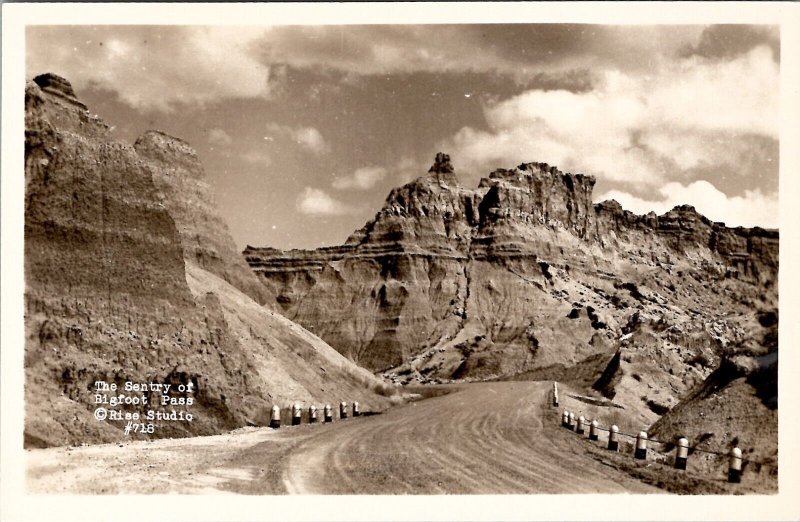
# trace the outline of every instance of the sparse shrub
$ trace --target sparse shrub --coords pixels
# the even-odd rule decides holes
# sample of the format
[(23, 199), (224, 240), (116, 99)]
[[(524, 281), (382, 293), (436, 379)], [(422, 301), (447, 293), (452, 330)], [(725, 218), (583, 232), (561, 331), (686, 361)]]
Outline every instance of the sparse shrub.
[(768, 311), (758, 311), (757, 316), (759, 322), (762, 327), (767, 328), (774, 326), (778, 324), (778, 316), (776, 310), (772, 310)]
[(377, 383), (373, 388), (373, 392), (384, 397), (391, 397), (398, 394), (398, 390), (396, 386), (384, 383)]
[(601, 425), (609, 429), (611, 425), (617, 425), (621, 431), (626, 432), (630, 429), (628, 418), (624, 412), (617, 408), (613, 408), (602, 415), (604, 420)]
[(542, 273), (547, 280), (551, 280), (553, 276), (549, 270), (550, 266), (547, 262), (543, 261), (539, 261), (539, 265)]
[(712, 366), (712, 361), (708, 355), (701, 351), (695, 355), (688, 360), (688, 364), (696, 366), (707, 367)]
[(644, 296), (640, 292), (637, 285), (631, 282), (627, 282), (623, 284), (622, 283), (621, 287), (629, 292), (632, 297), (637, 300), (642, 300)]
[(647, 403), (648, 408), (655, 413), (660, 416), (665, 414), (671, 409), (667, 406), (659, 403), (653, 400), (648, 400)]

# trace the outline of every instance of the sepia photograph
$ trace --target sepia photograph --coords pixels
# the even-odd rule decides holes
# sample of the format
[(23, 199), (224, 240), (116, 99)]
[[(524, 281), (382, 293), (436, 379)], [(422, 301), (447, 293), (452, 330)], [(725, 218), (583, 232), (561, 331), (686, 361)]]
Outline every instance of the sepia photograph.
[[(523, 5), (503, 6), (504, 20), (449, 20), (429, 5), (418, 8), (430, 18), (393, 19), (373, 4), (375, 19), (348, 15), (360, 7), (340, 3), (304, 24), (295, 10), (274, 18), (252, 7), (232, 20), (87, 16), (83, 23), (26, 23), (17, 28), (25, 48), (4, 47), (3, 71), (14, 58), (22, 80), (4, 92), (4, 143), (20, 160), (12, 171), (3, 161), (3, 209), (8, 211), (7, 178), (15, 178), (18, 245), (3, 235), (3, 251), (19, 255), (21, 274), (4, 261), (4, 295), (19, 286), (20, 315), (3, 310), (3, 328), (14, 322), (21, 346), (4, 341), (4, 374), (16, 373), (19, 490), (36, 498), (197, 497), (215, 505), (222, 494), (262, 500), (322, 496), (335, 505), (366, 499), (462, 498), (474, 505), (511, 500), (535, 507), (544, 497), (566, 506), (574, 498), (674, 503), (757, 499), (778, 509), (798, 485), (784, 480), (786, 451), (796, 452), (796, 435), (779, 436), (779, 421), (795, 425), (797, 401), (779, 394), (779, 266), (788, 227), (782, 153), (798, 144), (782, 133), (791, 112), (782, 86), (787, 62), (798, 60), (775, 5), (771, 17), (609, 23), (611, 17), (538, 18)], [(308, 505), (286, 518), (328, 518)], [(246, 519), (280, 519), (280, 515), (262, 511)], [(417, 511), (381, 516), (416, 519)], [(429, 517), (463, 518), (459, 510)], [(688, 517), (715, 516), (696, 507)], [(353, 504), (339, 516), (359, 517)], [(614, 509), (593, 516), (621, 517)]]

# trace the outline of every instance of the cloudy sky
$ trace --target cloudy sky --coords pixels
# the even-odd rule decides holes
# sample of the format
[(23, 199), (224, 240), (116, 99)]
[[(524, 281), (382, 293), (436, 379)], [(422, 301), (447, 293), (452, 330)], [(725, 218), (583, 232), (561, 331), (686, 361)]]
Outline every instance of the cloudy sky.
[(426, 173), (437, 150), (449, 153), (463, 185), (471, 186), (496, 167), (510, 168), (524, 161), (541, 161), (598, 177), (594, 201), (615, 198), (631, 211), (663, 213), (677, 204), (691, 203), (710, 218), (733, 225), (778, 226), (778, 158), (779, 30), (771, 26), (618, 26), (541, 24), (533, 25), (294, 26), (268, 27), (129, 26), (31, 26), (27, 31), (26, 76), (52, 71), (71, 81), (80, 99), (112, 126), (118, 138), (132, 143), (144, 130), (159, 129), (188, 141), (198, 150), (223, 215), (239, 245), (300, 248), (339, 244), (378, 210), (390, 189)]

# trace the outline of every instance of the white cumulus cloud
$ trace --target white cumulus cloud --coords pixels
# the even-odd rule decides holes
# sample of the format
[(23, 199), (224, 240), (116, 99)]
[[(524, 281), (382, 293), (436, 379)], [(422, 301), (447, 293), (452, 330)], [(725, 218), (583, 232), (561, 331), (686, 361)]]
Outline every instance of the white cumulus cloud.
[(271, 135), (263, 137), (267, 141), (274, 141), (276, 137), (288, 139), (294, 142), (304, 149), (316, 154), (323, 154), (328, 152), (330, 148), (320, 131), (313, 127), (299, 126), (301, 127), (295, 127), (273, 123), (267, 124), (267, 130)]
[(264, 151), (258, 150), (251, 150), (239, 156), (246, 162), (255, 165), (263, 167), (269, 167), (272, 163), (272, 157)]
[(229, 145), (234, 141), (231, 137), (227, 132), (222, 129), (214, 128), (209, 131), (208, 136), (208, 141), (213, 145), (218, 145), (222, 146)]
[(612, 199), (616, 200), (626, 209), (640, 215), (653, 211), (660, 215), (679, 205), (686, 204), (694, 206), (699, 212), (714, 221), (724, 222), (728, 226), (736, 226), (777, 228), (779, 223), (778, 193), (766, 195), (757, 190), (753, 191), (745, 191), (744, 196), (728, 196), (706, 180), (699, 180), (687, 185), (676, 182), (666, 183), (658, 189), (661, 199), (653, 200), (643, 199), (622, 191), (614, 190), (605, 193), (596, 198), (597, 202)]
[(331, 216), (348, 214), (352, 211), (348, 206), (328, 194), (322, 190), (311, 187), (306, 187), (297, 200), (296, 209), (302, 213), (310, 215), (327, 216)]
[(338, 178), (332, 182), (332, 186), (337, 189), (348, 189), (367, 190), (373, 187), (380, 181), (385, 178), (387, 174), (387, 170), (382, 167), (373, 166), (356, 169), (352, 174)]
[(49, 71), (67, 77), (78, 90), (93, 85), (117, 94), (122, 101), (139, 110), (174, 111), (179, 103), (203, 104), (229, 98), (256, 98), (269, 96), (269, 67), (258, 58), (257, 47), (266, 32), (266, 28), (250, 27), (157, 26), (92, 26), (87, 28), (53, 26), (40, 28), (29, 34), (26, 68), (31, 76)]
[[(483, 110), (490, 130), (463, 128), (443, 145), (461, 165), (481, 173), (496, 167), (513, 165), (523, 161), (544, 161), (570, 171), (589, 173), (605, 179), (655, 186), (680, 176), (689, 168), (721, 164), (751, 146), (745, 137), (756, 135), (771, 139), (778, 138), (778, 99), (779, 69), (768, 46), (760, 46), (732, 59), (720, 60), (693, 56), (663, 63), (649, 74), (625, 73), (611, 69), (600, 73), (601, 80), (592, 91), (577, 93), (561, 90), (530, 90), (509, 99), (488, 104)], [(725, 147), (719, 147), (719, 136), (724, 137)]]
[(329, 147), (322, 135), (316, 128), (310, 127), (302, 127), (297, 129), (293, 129), (292, 134), (294, 140), (302, 147), (314, 153), (319, 154), (326, 153), (329, 149)]

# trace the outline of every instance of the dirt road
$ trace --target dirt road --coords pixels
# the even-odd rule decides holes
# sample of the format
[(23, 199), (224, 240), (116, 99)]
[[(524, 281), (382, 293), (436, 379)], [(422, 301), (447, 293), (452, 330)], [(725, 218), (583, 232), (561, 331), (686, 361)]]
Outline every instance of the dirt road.
[(293, 493), (357, 493), (378, 494), (401, 493), (424, 494), (451, 493), (473, 494), (496, 493), (575, 493), (635, 491), (648, 491), (644, 485), (553, 442), (549, 434), (554, 432), (560, 439), (565, 434), (544, 429), (542, 417), (549, 387), (546, 383), (488, 383), (470, 385), (457, 392), (397, 408), (379, 416), (344, 423), (336, 430), (310, 438), (292, 452), (283, 475), (286, 490)]
[[(365, 416), (327, 425), (288, 427), (275, 431), (263, 428), (197, 440), (175, 440), (77, 449), (59, 466), (60, 448), (31, 451), (29, 487), (42, 493), (59, 483), (59, 491), (88, 492), (121, 492), (198, 492), (221, 491), (250, 494), (302, 493), (318, 494), (435, 494), (655, 492), (659, 491), (591, 458), (575, 444), (577, 438), (559, 430), (557, 416), (547, 405), (549, 382), (502, 382), (464, 385), (452, 393), (396, 407), (380, 415)], [(113, 465), (128, 471), (124, 483), (114, 481)], [(69, 463), (71, 472), (60, 470)], [(137, 489), (141, 482), (147, 489)]]

